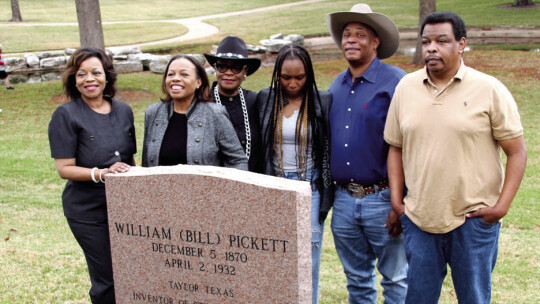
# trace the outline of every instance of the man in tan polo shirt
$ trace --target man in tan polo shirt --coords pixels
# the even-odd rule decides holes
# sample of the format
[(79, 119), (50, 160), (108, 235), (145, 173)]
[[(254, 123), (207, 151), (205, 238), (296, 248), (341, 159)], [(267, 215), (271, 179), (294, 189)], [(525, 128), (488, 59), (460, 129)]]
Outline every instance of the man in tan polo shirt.
[[(455, 290), (460, 303), (491, 303), (491, 273), (494, 268), (497, 256), (500, 221), (506, 214), (522, 180), (526, 164), (527, 153), (523, 136), (523, 130), (515, 101), (505, 86), (496, 79), (464, 65), (462, 55), (466, 46), (466, 31), (464, 21), (453, 12), (437, 12), (427, 16), (422, 25), (422, 50), (426, 67), (404, 77), (396, 88), (389, 110), (384, 133), (385, 140), (391, 145), (388, 157), (388, 171), (390, 183), (392, 208), (401, 217), (407, 258), (409, 264), (408, 277), (409, 282), (406, 303), (437, 303), (448, 264), (451, 268)], [(504, 173), (500, 152), (501, 147), (507, 157), (507, 165)], [(408, 190), (406, 197), (401, 200), (405, 183)]]

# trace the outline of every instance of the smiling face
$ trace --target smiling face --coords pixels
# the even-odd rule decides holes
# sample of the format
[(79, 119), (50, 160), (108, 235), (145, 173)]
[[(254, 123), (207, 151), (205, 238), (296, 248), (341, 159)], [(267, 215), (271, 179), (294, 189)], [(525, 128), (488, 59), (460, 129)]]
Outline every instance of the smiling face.
[(94, 101), (100, 101), (103, 97), (103, 92), (105, 88), (106, 84), (106, 75), (102, 64), (100, 60), (96, 57), (90, 57), (82, 62), (79, 68), (75, 74), (76, 84), (77, 89), (81, 94), (82, 99), (87, 102)]
[(179, 58), (170, 63), (165, 79), (165, 86), (168, 93), (174, 102), (191, 102), (194, 98), (196, 89), (201, 86), (202, 81), (198, 78), (195, 65), (192, 62), (185, 58)]
[(280, 78), (280, 84), (284, 91), (287, 98), (290, 99), (303, 98), (305, 90), (305, 86), (307, 78), (305, 68), (303, 63), (300, 59), (296, 58), (289, 58), (284, 60), (282, 65)]
[(359, 65), (369, 64), (377, 55), (377, 51), (380, 41), (373, 30), (369, 27), (361, 23), (348, 23), (343, 30), (342, 38), (341, 49), (345, 57), (350, 64)]
[(458, 42), (455, 38), (452, 25), (450, 22), (443, 23), (427, 24), (424, 28), (422, 35), (422, 54), (430, 77), (443, 80), (448, 80), (456, 74), (461, 64), (461, 56), (464, 51), (466, 44), (465, 38), (461, 38)]
[[(221, 67), (224, 66), (228, 67), (224, 72), (220, 72), (218, 68), (216, 68), (216, 77), (219, 88), (219, 92), (227, 96), (233, 96), (237, 94), (238, 90), (242, 83), (247, 72), (247, 68), (243, 62), (236, 60), (217, 60), (216, 67)], [(234, 73), (233, 70), (238, 71), (239, 69), (239, 73)]]

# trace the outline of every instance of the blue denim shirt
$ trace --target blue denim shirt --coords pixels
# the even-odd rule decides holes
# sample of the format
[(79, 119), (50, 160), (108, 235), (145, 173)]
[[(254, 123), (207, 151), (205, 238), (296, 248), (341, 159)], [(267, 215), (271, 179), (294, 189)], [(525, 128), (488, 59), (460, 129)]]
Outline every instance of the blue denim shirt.
[(387, 179), (387, 167), (386, 163), (389, 146), (384, 140), (383, 133), (388, 110), (396, 86), (400, 80), (406, 73), (400, 68), (383, 63), (376, 57), (364, 74), (355, 78), (353, 82), (349, 69), (338, 75), (331, 85), (329, 89), (333, 96), (333, 101), (330, 112), (331, 143), (330, 154), (330, 165), (332, 178), (339, 183), (353, 182), (368, 185)]

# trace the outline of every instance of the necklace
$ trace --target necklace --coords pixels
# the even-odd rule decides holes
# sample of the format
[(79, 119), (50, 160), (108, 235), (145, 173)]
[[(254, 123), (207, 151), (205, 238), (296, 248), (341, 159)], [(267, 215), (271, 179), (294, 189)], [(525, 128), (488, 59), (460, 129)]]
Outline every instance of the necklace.
[[(244, 97), (242, 88), (240, 86), (239, 89), (239, 94), (241, 102), (242, 109), (244, 121), (246, 137), (246, 155), (249, 160), (250, 155), (251, 145), (251, 135), (248, 115), (246, 102)], [(218, 90), (218, 85), (216, 85), (214, 89), (214, 95), (216, 103), (221, 105), (222, 104)]]

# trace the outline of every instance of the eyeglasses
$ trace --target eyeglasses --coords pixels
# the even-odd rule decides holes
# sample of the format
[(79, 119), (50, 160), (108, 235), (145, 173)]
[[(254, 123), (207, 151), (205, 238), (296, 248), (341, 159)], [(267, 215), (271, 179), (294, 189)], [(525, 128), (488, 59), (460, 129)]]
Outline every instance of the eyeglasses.
[(215, 66), (215, 67), (220, 73), (224, 73), (229, 69), (235, 74), (239, 74), (243, 69), (247, 67), (247, 65), (236, 64), (230, 65), (220, 63), (216, 63)]

